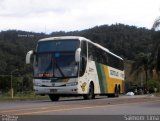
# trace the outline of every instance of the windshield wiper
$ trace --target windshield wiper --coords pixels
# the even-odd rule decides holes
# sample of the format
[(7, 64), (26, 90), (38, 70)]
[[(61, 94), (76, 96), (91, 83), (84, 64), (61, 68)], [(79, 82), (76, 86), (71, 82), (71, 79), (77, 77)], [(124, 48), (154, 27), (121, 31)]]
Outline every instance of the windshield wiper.
[(64, 78), (65, 76), (61, 69), (57, 63), (56, 60), (54, 62), (60, 73)]

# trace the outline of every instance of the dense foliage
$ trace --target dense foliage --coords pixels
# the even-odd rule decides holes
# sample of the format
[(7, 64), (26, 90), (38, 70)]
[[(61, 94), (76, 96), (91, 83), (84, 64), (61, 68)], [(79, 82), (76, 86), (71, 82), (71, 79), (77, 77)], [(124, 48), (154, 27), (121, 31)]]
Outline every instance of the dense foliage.
[[(28, 51), (33, 49), (37, 46), (36, 45), (37, 40), (42, 38), (54, 36), (82, 36), (92, 40), (93, 41), (100, 44), (105, 47), (109, 49), (111, 51), (122, 57), (126, 60), (136, 60), (139, 55), (143, 55), (143, 56), (147, 55), (147, 57), (152, 55), (151, 62), (153, 66), (155, 63), (155, 59), (157, 59), (156, 52), (160, 50), (156, 50), (157, 46), (157, 44), (159, 41), (160, 36), (159, 32), (157, 32), (143, 28), (138, 28), (134, 26), (130, 26), (121, 24), (115, 24), (117, 25), (112, 25), (110, 26), (106, 25), (98, 26), (88, 29), (80, 31), (64, 32), (62, 31), (58, 32), (54, 32), (50, 34), (39, 33), (20, 31), (13, 30), (3, 31), (0, 32), (0, 75), (10, 75), (10, 74), (13, 70), (17, 69), (19, 70), (18, 74), (22, 75), (33, 72), (32, 71), (32, 67), (30, 66), (25, 65), (25, 56), (27, 52)], [(159, 65), (156, 65), (159, 67), (160, 63)]]
[(19, 69), (23, 71), (25, 71), (25, 56), (28, 50), (35, 48), (36, 43), (38, 39), (45, 37), (45, 35), (43, 34), (28, 32), (10, 30), (8, 31), (4, 31), (0, 32), (0, 75), (6, 75), (12, 73), (10, 72), (16, 69)]

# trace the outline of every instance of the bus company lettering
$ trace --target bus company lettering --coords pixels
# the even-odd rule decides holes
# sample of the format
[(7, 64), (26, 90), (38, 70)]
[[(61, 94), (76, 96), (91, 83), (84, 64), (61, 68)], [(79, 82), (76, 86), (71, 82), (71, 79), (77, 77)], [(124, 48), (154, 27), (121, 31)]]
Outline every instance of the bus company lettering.
[(89, 68), (89, 72), (93, 72), (95, 70), (93, 68)]
[(113, 70), (110, 70), (110, 74), (113, 76), (115, 76), (119, 77), (119, 73)]

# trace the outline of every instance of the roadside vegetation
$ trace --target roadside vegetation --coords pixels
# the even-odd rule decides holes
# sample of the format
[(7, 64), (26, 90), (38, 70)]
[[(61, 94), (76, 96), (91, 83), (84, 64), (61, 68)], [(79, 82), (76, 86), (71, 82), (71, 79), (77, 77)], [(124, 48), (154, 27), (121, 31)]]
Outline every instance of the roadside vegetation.
[(24, 100), (43, 100), (41, 99), (45, 100), (43, 99), (48, 99), (48, 96), (45, 96), (35, 95), (34, 92), (29, 92), (26, 94), (18, 93), (13, 95), (15, 96), (12, 98), (10, 92), (9, 92), (7, 93), (6, 93), (2, 95), (0, 95), (0, 101), (9, 101)]
[[(60, 36), (82, 36), (92, 40), (93, 41), (102, 45), (123, 58), (125, 62), (126, 80), (125, 78), (126, 84), (126, 91), (130, 89), (134, 85), (145, 88), (148, 90), (153, 90), (156, 86), (158, 93), (160, 90), (159, 88), (160, 82), (160, 31), (155, 31), (155, 28), (159, 26), (159, 20), (156, 20), (157, 24), (152, 28), (154, 29), (149, 30), (145, 28), (139, 28), (135, 26), (131, 26), (120, 24), (95, 26), (95, 27), (80, 31), (76, 31), (66, 32), (62, 31), (58, 32), (54, 32), (49, 34), (29, 32), (13, 30), (3, 31), (0, 32), (0, 100), (10, 98), (9, 96), (11, 87), (11, 75), (12, 77), (13, 86), (15, 97), (15, 99), (21, 99), (22, 95), (24, 99), (39, 97), (33, 94), (32, 71), (32, 65), (25, 65), (25, 58), (27, 51), (35, 49), (37, 40), (43, 38), (47, 37)], [(31, 94), (24, 96), (25, 92), (31, 92)]]

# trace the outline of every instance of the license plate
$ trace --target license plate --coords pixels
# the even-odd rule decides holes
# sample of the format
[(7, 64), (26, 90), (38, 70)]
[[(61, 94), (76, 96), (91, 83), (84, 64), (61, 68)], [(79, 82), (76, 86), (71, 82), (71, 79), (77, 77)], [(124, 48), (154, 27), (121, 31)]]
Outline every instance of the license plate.
[(50, 89), (50, 92), (53, 93), (57, 92), (57, 89)]

